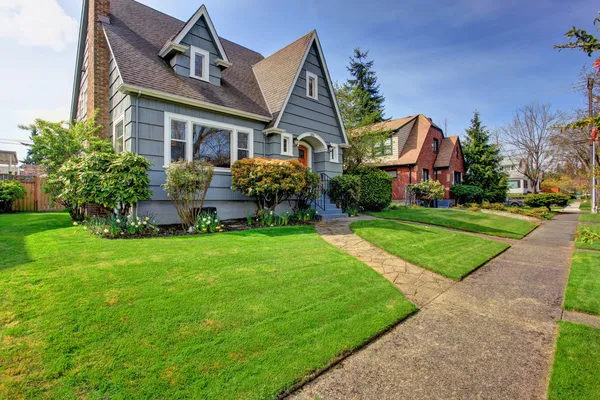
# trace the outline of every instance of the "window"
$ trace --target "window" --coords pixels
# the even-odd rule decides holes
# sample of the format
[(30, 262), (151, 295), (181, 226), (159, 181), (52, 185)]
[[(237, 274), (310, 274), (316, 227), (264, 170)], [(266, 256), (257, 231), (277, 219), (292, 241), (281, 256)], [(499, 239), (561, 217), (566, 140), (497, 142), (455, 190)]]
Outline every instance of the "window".
[(429, 176), (429, 170), (427, 169), (423, 169), (422, 181), (426, 181), (430, 179)]
[(318, 100), (318, 76), (315, 74), (308, 71), (306, 71), (306, 96), (312, 99), (317, 100)]
[(165, 167), (172, 161), (185, 160), (199, 160), (210, 163), (217, 168), (228, 169), (236, 160), (253, 157), (253, 130), (249, 128), (231, 125), (213, 121), (199, 119), (165, 112), (165, 144), (170, 142), (170, 146), (165, 146)]
[(205, 50), (192, 46), (190, 48), (190, 77), (191, 77), (205, 81), (209, 81), (209, 52)]
[(457, 171), (455, 171), (454, 174), (454, 179), (453, 183), (456, 184), (461, 184), (462, 179), (462, 175), (461, 172)]
[(520, 189), (521, 187), (521, 181), (519, 180), (510, 180), (509, 179), (508, 184), (509, 189)]
[(329, 161), (331, 162), (338, 163), (339, 161), (339, 146), (336, 144), (330, 144), (329, 149)]
[(174, 161), (187, 160), (186, 151), (186, 138), (187, 122), (174, 119), (170, 119), (170, 160)]
[(374, 144), (373, 149), (373, 156), (378, 157), (376, 156), (392, 155), (393, 151), (393, 147), (392, 138), (391, 136), (381, 141), (383, 142), (376, 143)]
[(113, 124), (113, 139), (114, 143), (113, 144), (115, 152), (119, 153), (124, 151), (125, 146), (124, 127), (123, 116), (120, 116)]
[(388, 170), (384, 171), (387, 172), (392, 178), (393, 179), (397, 179), (398, 177), (398, 171), (396, 170)]
[(439, 151), (439, 140), (436, 138), (434, 138), (433, 141), (433, 149), (434, 153), (438, 153)]
[(282, 133), (281, 136), (281, 155), (292, 156), (293, 156), (293, 146), (292, 148), (293, 140), (293, 136), (290, 134)]

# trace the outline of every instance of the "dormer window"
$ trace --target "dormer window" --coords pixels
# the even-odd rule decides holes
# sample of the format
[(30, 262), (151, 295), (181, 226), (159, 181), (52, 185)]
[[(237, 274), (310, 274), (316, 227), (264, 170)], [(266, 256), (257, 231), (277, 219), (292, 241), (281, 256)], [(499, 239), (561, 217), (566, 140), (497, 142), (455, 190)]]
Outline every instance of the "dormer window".
[(315, 74), (308, 71), (306, 71), (306, 96), (312, 99), (317, 100), (318, 100), (318, 76)]
[(436, 138), (434, 138), (433, 141), (433, 149), (434, 153), (438, 153), (439, 151), (439, 140)]
[(190, 48), (190, 77), (209, 82), (209, 52), (205, 50), (192, 46)]

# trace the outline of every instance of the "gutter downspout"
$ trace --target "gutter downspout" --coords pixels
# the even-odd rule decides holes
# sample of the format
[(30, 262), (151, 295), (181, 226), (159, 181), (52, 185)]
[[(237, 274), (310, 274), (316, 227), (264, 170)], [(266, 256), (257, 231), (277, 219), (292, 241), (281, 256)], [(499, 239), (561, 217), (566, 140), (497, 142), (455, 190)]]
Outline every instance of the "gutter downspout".
[[(134, 137), (132, 143), (132, 152), (138, 153), (139, 149), (139, 145), (138, 141), (139, 135), (139, 99), (141, 95), (141, 90), (140, 90), (135, 98), (135, 130), (133, 131), (134, 135)], [(138, 204), (136, 203), (134, 207), (134, 215), (138, 217)], [(135, 143), (135, 148), (133, 148), (133, 143)]]

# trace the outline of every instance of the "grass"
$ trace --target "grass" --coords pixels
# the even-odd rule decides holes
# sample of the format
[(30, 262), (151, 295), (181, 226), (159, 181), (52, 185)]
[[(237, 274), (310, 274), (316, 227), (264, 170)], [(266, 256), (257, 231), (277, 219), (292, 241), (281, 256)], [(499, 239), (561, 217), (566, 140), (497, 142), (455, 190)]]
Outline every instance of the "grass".
[(564, 305), (565, 309), (585, 312), (591, 314), (596, 314), (600, 315), (600, 253), (576, 252), (573, 255), (570, 274), (567, 287)]
[(583, 325), (561, 321), (559, 331), (553, 367), (550, 380), (548, 399), (553, 400), (584, 399), (600, 399), (600, 350), (600, 329), (596, 329)]
[(600, 214), (594, 214), (587, 212), (583, 212), (585, 213), (580, 213), (579, 220), (581, 222), (596, 222), (600, 223)]
[(458, 281), (469, 273), (509, 247), (507, 244), (462, 233), (455, 232), (440, 228), (416, 225), (391, 221), (358, 221), (351, 224), (351, 228), (357, 235), (392, 254), (412, 263)]
[(451, 209), (417, 208), (403, 208), (394, 210), (387, 210), (380, 212), (370, 213), (375, 217), (419, 222), (453, 228), (466, 231), (508, 238), (520, 239), (536, 228), (539, 224), (515, 218), (485, 213)]
[[(575, 247), (579, 249), (581, 249), (600, 250), (600, 240), (597, 240), (590, 244), (591, 243), (585, 243), (578, 239), (576, 239), (575, 242)], [(600, 225), (586, 224), (580, 224), (582, 223), (578, 224), (578, 228), (586, 227), (593, 231), (600, 233)]]
[(93, 237), (78, 227), (72, 227), (66, 214), (40, 214), (0, 215), (0, 398), (192, 398), (247, 399), (272, 398), (317, 369), (325, 367), (341, 354), (354, 348), (416, 310), (390, 282), (369, 267), (325, 242), (309, 227), (283, 227), (212, 235), (128, 240), (109, 240)]
[(589, 199), (582, 199), (580, 205), (580, 210), (591, 210), (591, 200)]

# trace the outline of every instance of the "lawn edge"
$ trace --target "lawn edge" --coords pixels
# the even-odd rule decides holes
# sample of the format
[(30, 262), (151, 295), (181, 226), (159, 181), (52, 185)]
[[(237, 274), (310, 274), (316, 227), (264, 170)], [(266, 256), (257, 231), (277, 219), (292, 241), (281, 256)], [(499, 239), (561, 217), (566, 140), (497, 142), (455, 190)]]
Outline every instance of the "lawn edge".
[(357, 353), (367, 346), (377, 341), (399, 325), (416, 315), (421, 310), (411, 302), (416, 307), (413, 311), (395, 321), (373, 335), (367, 338), (352, 349), (347, 350), (336, 356), (332, 361), (322, 368), (316, 370), (304, 377), (287, 389), (283, 390), (276, 395), (275, 399), (279, 400), (284, 399), (289, 396), (298, 391), (306, 385), (332, 369), (349, 357)]

